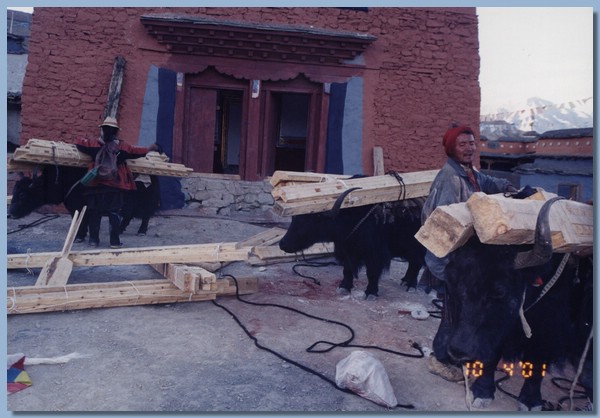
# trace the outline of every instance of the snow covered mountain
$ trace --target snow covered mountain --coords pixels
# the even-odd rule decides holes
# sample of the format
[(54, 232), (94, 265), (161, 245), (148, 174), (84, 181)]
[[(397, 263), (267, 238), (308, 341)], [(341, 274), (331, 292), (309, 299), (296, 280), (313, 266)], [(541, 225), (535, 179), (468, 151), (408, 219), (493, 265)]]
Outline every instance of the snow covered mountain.
[(591, 98), (558, 104), (536, 97), (527, 99), (527, 105), (524, 109), (516, 110), (500, 109), (497, 114), (489, 115), (482, 115), (482, 123), (488, 126), (487, 122), (502, 121), (512, 124), (517, 131), (533, 131), (541, 133), (551, 130), (593, 127), (593, 101)]

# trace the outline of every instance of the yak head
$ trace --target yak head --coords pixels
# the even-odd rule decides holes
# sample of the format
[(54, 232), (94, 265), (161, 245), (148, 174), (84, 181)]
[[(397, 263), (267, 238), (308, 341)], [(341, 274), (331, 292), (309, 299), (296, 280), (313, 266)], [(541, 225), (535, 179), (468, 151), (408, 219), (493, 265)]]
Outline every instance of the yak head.
[(318, 242), (335, 242), (339, 237), (344, 235), (344, 226), (339, 217), (342, 205), (344, 200), (351, 192), (361, 188), (355, 187), (344, 191), (336, 200), (330, 210), (322, 212), (297, 215), (292, 217), (292, 221), (286, 233), (279, 243), (280, 249), (291, 254), (305, 249)]
[(41, 177), (34, 173), (32, 178), (26, 177), (21, 172), (20, 178), (15, 184), (13, 188), (11, 203), (8, 210), (8, 215), (12, 218), (20, 218), (29, 214), (34, 210), (43, 205), (43, 182)]
[(484, 363), (497, 362), (506, 339), (520, 324), (520, 309), (523, 303), (525, 288), (537, 277), (549, 269), (550, 260), (553, 255), (548, 216), (550, 206), (556, 200), (552, 200), (545, 203), (540, 212), (536, 226), (536, 238), (532, 248), (527, 250), (527, 246), (505, 245), (487, 245), (474, 238), (451, 255), (446, 272), (452, 331), (448, 341), (447, 349), (450, 356), (458, 362), (480, 361)]

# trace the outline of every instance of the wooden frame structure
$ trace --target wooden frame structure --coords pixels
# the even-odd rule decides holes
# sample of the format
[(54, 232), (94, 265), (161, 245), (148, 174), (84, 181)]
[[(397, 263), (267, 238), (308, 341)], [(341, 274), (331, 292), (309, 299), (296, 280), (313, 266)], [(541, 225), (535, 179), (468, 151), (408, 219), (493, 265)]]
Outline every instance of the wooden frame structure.
[[(285, 253), (277, 247), (270, 245), (279, 241), (286, 231), (280, 228), (272, 228), (241, 242), (220, 243), (107, 250), (78, 251), (67, 254), (74, 267), (91, 266), (150, 265), (167, 279), (125, 281), (104, 283), (68, 284), (68, 277), (64, 278), (62, 283), (57, 284), (56, 279), (51, 286), (39, 284), (31, 286), (7, 287), (7, 314), (20, 314), (59, 311), (79, 309), (212, 300), (219, 296), (254, 293), (258, 291), (258, 277), (237, 277), (237, 284), (230, 278), (220, 278), (208, 268), (215, 270), (230, 262), (244, 261), (252, 265), (264, 265), (269, 263), (299, 259), (300, 255)], [(59, 253), (8, 254), (7, 269), (28, 268), (40, 268)], [(320, 256), (333, 253), (333, 246), (329, 244), (318, 244), (305, 251), (302, 257)]]

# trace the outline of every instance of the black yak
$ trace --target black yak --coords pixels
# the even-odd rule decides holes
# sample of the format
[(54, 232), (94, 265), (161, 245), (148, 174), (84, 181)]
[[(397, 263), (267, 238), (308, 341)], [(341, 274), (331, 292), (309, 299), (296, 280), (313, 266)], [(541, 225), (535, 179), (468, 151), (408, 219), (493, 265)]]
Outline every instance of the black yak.
[(410, 199), (340, 209), (344, 199), (353, 189), (349, 189), (339, 196), (332, 209), (325, 212), (292, 216), (290, 227), (278, 245), (283, 251), (291, 253), (303, 250), (318, 242), (334, 242), (334, 254), (337, 260), (343, 267), (343, 278), (338, 288), (338, 292), (349, 292), (353, 286), (353, 282), (362, 267), (366, 266), (368, 285), (365, 292), (367, 298), (374, 299), (378, 294), (378, 283), (383, 272), (389, 269), (391, 261), (394, 257), (400, 257), (408, 261), (409, 265), (403, 280), (408, 288), (417, 286), (417, 276), (424, 262), (425, 249), (414, 237), (421, 225), (420, 216), (424, 198)]
[[(553, 254), (548, 221), (548, 212), (553, 199), (543, 206), (538, 217), (534, 246), (500, 245), (484, 245), (475, 237), (451, 254), (449, 263), (446, 269), (446, 297), (449, 315), (449, 326), (444, 337), (440, 339), (451, 359), (466, 366), (471, 374), (477, 377), (471, 386), (473, 405), (480, 408), (489, 406), (494, 397), (494, 376), (496, 368), (523, 374), (526, 378), (518, 396), (519, 407), (523, 410), (536, 410), (542, 407), (541, 385), (546, 369), (551, 364), (560, 364), (567, 360), (573, 347), (577, 318), (574, 312), (580, 302), (575, 299), (576, 289), (581, 284), (575, 273), (578, 265), (577, 257), (569, 254)], [(518, 364), (526, 369), (519, 369)]]

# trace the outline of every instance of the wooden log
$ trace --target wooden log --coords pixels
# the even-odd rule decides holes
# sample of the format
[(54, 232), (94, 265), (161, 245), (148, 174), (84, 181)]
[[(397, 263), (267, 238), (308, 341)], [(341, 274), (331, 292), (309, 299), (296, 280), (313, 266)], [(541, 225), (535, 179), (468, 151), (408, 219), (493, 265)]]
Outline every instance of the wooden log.
[[(201, 301), (212, 300), (219, 296), (236, 295), (236, 286), (232, 278), (218, 279), (211, 291), (201, 291), (195, 294), (182, 291), (173, 284), (163, 279), (110, 283), (73, 284), (57, 287), (39, 287), (31, 286), (7, 288), (7, 314), (20, 314), (59, 311), (79, 309), (98, 308), (152, 304)], [(258, 282), (256, 278), (243, 277), (237, 279), (240, 294), (255, 293), (258, 289)]]
[[(218, 244), (201, 244), (157, 247), (128, 248), (124, 249), (76, 251), (71, 252), (68, 257), (73, 263), (74, 267), (89, 266), (124, 265), (138, 265), (162, 263), (224, 262), (229, 261), (246, 261), (252, 247), (236, 248), (236, 243), (220, 243)], [(58, 252), (48, 252), (44, 253), (16, 254), (7, 255), (8, 269), (23, 268), (39, 268), (43, 266), (48, 258), (58, 256)]]
[[(536, 223), (538, 214), (544, 202), (539, 200), (531, 199), (522, 200), (505, 198), (502, 194), (489, 195), (479, 192), (472, 195), (467, 204), (473, 218), (473, 226), (481, 242), (491, 244), (532, 244), (534, 240)], [(593, 246), (593, 206), (584, 203), (568, 200), (560, 200), (554, 204), (550, 210), (549, 220), (552, 237), (553, 251), (558, 252), (571, 252), (585, 249)]]
[[(537, 216), (544, 202), (557, 195), (541, 190), (524, 200), (506, 198), (502, 194), (488, 195), (480, 192), (473, 194), (467, 202), (437, 207), (414, 237), (437, 257), (444, 257), (464, 244), (473, 234), (477, 234), (481, 242), (489, 244), (506, 245), (533, 244)], [(593, 247), (593, 207), (583, 203), (567, 200), (563, 200), (554, 204), (550, 212), (550, 225), (552, 236), (553, 251), (561, 253), (568, 252), (584, 252)]]
[(432, 182), (439, 170), (424, 171), (400, 174), (404, 184), (402, 186), (393, 176), (387, 175), (383, 176), (359, 178), (332, 182), (284, 187), (281, 193), (281, 199), (275, 201), (273, 210), (281, 216), (291, 216), (300, 214), (321, 212), (331, 209), (337, 197), (345, 190), (355, 187), (361, 188), (350, 193), (342, 204), (341, 208), (361, 206), (375, 203), (408, 199), (427, 196)]
[(415, 236), (417, 240), (437, 257), (444, 257), (464, 244), (474, 233), (473, 222), (471, 214), (465, 202), (456, 204), (441, 206), (437, 207), (431, 214), (419, 230)]

